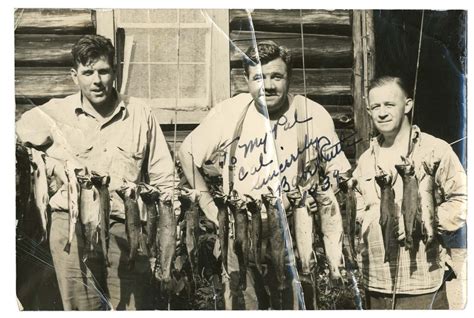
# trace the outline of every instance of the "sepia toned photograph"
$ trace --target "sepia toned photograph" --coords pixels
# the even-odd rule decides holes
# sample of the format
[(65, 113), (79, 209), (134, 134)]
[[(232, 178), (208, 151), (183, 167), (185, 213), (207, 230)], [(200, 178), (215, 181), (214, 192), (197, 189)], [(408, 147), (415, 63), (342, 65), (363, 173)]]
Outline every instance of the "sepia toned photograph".
[(16, 208), (15, 229), (16, 298), (19, 311), (203, 310), (346, 310), (465, 309), (467, 302), (467, 10), (448, 10), (194, 9), (101, 9), (14, 8), (14, 32)]

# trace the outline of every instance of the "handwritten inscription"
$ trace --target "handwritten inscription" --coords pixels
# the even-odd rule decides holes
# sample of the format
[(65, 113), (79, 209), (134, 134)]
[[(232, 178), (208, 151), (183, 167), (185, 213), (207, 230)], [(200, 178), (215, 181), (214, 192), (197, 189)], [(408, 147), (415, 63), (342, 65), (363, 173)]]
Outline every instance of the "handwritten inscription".
[[(296, 186), (297, 180), (302, 178), (306, 179), (315, 176), (318, 172), (318, 167), (334, 159), (342, 152), (343, 146), (350, 147), (361, 141), (361, 139), (351, 142), (347, 142), (356, 134), (354, 133), (341, 139), (340, 141), (333, 143), (330, 138), (326, 136), (312, 137), (305, 135), (302, 148), (297, 146), (295, 151), (279, 162), (277, 168), (263, 174), (261, 173), (264, 168), (274, 164), (274, 159), (269, 159), (264, 156), (267, 152), (268, 132), (264, 136), (255, 138), (243, 143), (239, 136), (232, 140), (222, 148), (224, 150), (234, 143), (238, 143), (237, 148), (243, 151), (243, 158), (245, 158), (254, 151), (259, 150), (261, 151), (258, 161), (252, 165), (239, 166), (238, 177), (239, 181), (243, 181), (250, 176), (257, 176), (257, 181), (253, 187), (258, 190), (268, 185), (275, 178), (282, 177), (280, 182), (282, 191), (287, 191)], [(314, 149), (317, 155), (310, 165), (306, 165), (302, 171), (298, 171), (298, 175), (289, 180), (283, 174), (286, 170), (295, 164), (305, 152), (310, 149)], [(280, 132), (289, 130), (299, 124), (303, 124), (312, 120), (312, 117), (305, 120), (298, 120), (296, 115), (290, 121), (286, 116), (282, 116), (275, 124), (271, 132), (275, 140)], [(324, 191), (330, 187), (330, 177), (327, 175), (319, 175), (319, 182)], [(235, 167), (239, 161), (235, 155), (228, 159), (228, 152), (224, 151), (223, 164), (228, 160), (231, 167)], [(338, 180), (339, 171), (333, 171), (333, 177)]]

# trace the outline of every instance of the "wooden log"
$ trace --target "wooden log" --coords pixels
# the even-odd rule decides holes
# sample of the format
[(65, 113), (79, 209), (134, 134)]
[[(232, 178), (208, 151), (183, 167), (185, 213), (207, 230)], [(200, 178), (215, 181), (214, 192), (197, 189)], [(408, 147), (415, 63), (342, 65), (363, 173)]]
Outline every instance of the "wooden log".
[[(252, 22), (255, 31), (278, 31), (299, 33), (301, 27), (299, 22), (303, 23), (305, 33), (344, 35), (351, 35), (350, 14), (348, 10), (336, 10), (332, 11), (326, 10), (302, 10), (303, 19), (300, 18), (300, 10), (286, 10), (264, 9), (256, 9), (251, 14)], [(230, 12), (230, 30), (251, 30), (249, 20), (246, 11), (241, 9), (232, 9)]]
[(15, 93), (16, 97), (25, 98), (42, 98), (63, 97), (77, 92), (78, 90), (71, 78), (70, 73), (70, 68), (58, 67), (52, 67), (48, 68), (42, 67), (17, 67), (15, 70)]
[(72, 61), (71, 50), (73, 46), (82, 35), (66, 35), (44, 34), (15, 34), (15, 66), (72, 66)]
[[(341, 69), (306, 69), (306, 95), (351, 95), (351, 87), (352, 69), (348, 68)], [(232, 96), (244, 92), (248, 92), (248, 88), (243, 69), (231, 69), (231, 88)], [(299, 94), (304, 94), (303, 77), (303, 69), (293, 69), (293, 72), (290, 87), (290, 93)]]
[[(353, 53), (354, 65), (354, 75), (352, 81), (352, 88), (354, 100), (354, 118), (355, 126), (357, 127), (359, 135), (363, 140), (356, 147), (356, 160), (369, 146), (369, 142), (371, 129), (371, 121), (366, 111), (367, 101), (367, 85), (369, 81), (366, 63), (367, 63), (367, 52), (364, 53), (364, 46), (368, 46), (363, 43), (364, 37), (368, 36), (366, 27), (365, 26), (365, 10), (353, 10), (353, 45), (354, 49)], [(373, 28), (371, 35), (373, 38)]]
[[(304, 34), (305, 52), (305, 68), (344, 67), (352, 67), (352, 42), (351, 37), (346, 36)], [(257, 32), (255, 34), (257, 41), (272, 40), (281, 45), (287, 47), (291, 54), (293, 59), (293, 67), (298, 68), (302, 67), (302, 48), (301, 33), (265, 32)], [(242, 67), (242, 56), (252, 44), (252, 32), (246, 31), (233, 31), (230, 36), (234, 45), (231, 44), (231, 67)]]
[(16, 9), (15, 14), (15, 33), (30, 34), (91, 34), (95, 33), (96, 28), (94, 24), (93, 10), (87, 9)]

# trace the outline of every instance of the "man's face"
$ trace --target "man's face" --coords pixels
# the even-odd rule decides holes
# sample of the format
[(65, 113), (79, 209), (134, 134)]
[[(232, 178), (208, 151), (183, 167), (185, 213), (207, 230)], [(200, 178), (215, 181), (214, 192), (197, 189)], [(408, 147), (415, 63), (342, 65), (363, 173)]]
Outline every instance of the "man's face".
[(83, 96), (89, 101), (92, 106), (99, 107), (105, 104), (109, 99), (113, 92), (113, 82), (115, 75), (114, 69), (109, 63), (105, 56), (95, 60), (89, 61), (88, 65), (79, 64), (77, 70), (73, 69), (70, 71), (75, 84), (79, 86)]
[(405, 114), (409, 113), (412, 107), (412, 100), (408, 98), (398, 84), (391, 82), (371, 89), (369, 93), (369, 113), (373, 121), (375, 126), (380, 133), (384, 135), (394, 135), (398, 134), (404, 119)]
[(276, 112), (285, 104), (289, 87), (289, 81), (286, 64), (281, 58), (277, 58), (261, 66), (261, 74), (260, 71), (260, 66), (250, 66), (248, 70), (248, 85), (249, 91), (255, 101), (262, 107), (265, 100), (269, 114)]

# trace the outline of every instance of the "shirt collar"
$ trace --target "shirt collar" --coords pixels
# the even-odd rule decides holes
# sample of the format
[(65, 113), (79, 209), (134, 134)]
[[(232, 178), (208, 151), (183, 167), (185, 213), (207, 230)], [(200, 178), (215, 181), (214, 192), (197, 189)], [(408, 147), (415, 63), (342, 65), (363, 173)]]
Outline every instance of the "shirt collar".
[[(84, 109), (82, 103), (82, 96), (80, 90), (78, 93), (74, 94), (71, 96), (72, 100), (73, 109), (76, 115), (76, 116), (80, 114), (88, 114)], [(114, 111), (111, 117), (109, 118), (111, 118), (115, 117), (117, 113), (121, 111), (121, 119), (123, 120), (125, 117), (127, 112), (126, 111), (126, 106), (125, 101), (122, 95), (115, 90), (114, 91), (114, 92), (117, 96), (117, 101), (116, 99), (117, 106)]]

